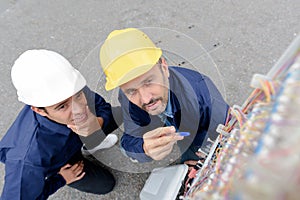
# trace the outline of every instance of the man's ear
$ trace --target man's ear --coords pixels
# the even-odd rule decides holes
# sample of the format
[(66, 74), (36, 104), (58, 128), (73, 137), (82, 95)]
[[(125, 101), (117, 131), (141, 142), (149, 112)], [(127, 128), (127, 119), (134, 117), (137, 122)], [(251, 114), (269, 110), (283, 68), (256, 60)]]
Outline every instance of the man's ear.
[(161, 57), (161, 63), (164, 67), (168, 66), (165, 58), (163, 57)]
[(43, 116), (47, 116), (48, 115), (44, 109), (39, 108), (32, 106), (31, 105), (31, 109), (35, 112)]
[(169, 77), (169, 72), (168, 65), (165, 58), (162, 57), (161, 60), (161, 65), (163, 69), (163, 71), (164, 71), (166, 76)]

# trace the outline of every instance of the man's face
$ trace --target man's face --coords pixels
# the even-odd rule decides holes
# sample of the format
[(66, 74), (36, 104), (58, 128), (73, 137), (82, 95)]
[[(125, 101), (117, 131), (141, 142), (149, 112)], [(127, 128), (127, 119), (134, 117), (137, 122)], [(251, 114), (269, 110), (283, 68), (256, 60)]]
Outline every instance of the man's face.
[(68, 124), (72, 125), (84, 123), (87, 119), (88, 117), (87, 112), (88, 114), (87, 101), (85, 95), (82, 90), (74, 95), (67, 99), (63, 101), (52, 106), (45, 107), (45, 110), (33, 107), (33, 110), (42, 115), (58, 123), (67, 125)]
[(168, 82), (169, 73), (167, 64), (163, 60), (163, 64), (157, 64), (146, 73), (120, 86), (121, 89), (130, 101), (139, 107), (146, 111), (151, 115), (157, 115), (163, 112), (166, 108), (168, 100), (169, 80)]

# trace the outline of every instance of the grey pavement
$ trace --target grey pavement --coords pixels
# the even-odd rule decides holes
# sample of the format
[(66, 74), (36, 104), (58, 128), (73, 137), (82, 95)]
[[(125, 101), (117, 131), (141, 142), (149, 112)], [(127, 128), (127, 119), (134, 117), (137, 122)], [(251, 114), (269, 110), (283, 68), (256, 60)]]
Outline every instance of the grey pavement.
[[(17, 101), (17, 97), (10, 78), (10, 69), (15, 59), (26, 49), (43, 48), (54, 50), (62, 54), (85, 75), (92, 87), (115, 104), (115, 93), (106, 93), (103, 89), (103, 76), (100, 72), (98, 56), (99, 45), (112, 30), (130, 27), (144, 28), (149, 27), (157, 27), (145, 29), (159, 46), (161, 45), (165, 51), (170, 63), (195, 68), (209, 75), (215, 81), (230, 105), (236, 104), (241, 105), (251, 91), (249, 84), (253, 74), (258, 73), (265, 74), (276, 62), (288, 46), (299, 33), (300, 27), (300, 0), (213, 0), (209, 1), (199, 0), (187, 0), (183, 1), (175, 0), (162, 1), (130, 0), (125, 1), (119, 0), (104, 1), (100, 0), (0, 0), (0, 89), (1, 95), (0, 102), (0, 138), (4, 135), (23, 105)], [(95, 157), (99, 158), (112, 172), (117, 180), (117, 184), (113, 192), (106, 195), (93, 195), (77, 191), (66, 186), (50, 197), (50, 199), (137, 199), (150, 171), (153, 167), (165, 165), (165, 163), (155, 162), (144, 165), (132, 163), (120, 153), (116, 145), (113, 149), (96, 153)], [(0, 164), (0, 189), (2, 190), (4, 179), (4, 165)], [(116, 132), (121, 137), (122, 128)], [(169, 158), (170, 164), (175, 159)]]

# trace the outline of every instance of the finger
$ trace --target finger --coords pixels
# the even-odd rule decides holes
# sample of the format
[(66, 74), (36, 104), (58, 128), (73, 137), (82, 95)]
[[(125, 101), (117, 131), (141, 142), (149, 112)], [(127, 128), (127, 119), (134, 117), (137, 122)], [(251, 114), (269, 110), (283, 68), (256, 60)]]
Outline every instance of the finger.
[(174, 126), (166, 126), (168, 127), (163, 127), (161, 133), (160, 131), (160, 136), (163, 136), (172, 134), (176, 132), (176, 130)]
[(62, 169), (66, 169), (71, 167), (73, 165), (67, 164), (62, 167), (60, 168)]
[(69, 128), (75, 133), (79, 135), (85, 137), (89, 135), (85, 133), (83, 129), (82, 131), (83, 128), (76, 125), (67, 125), (68, 129)]
[(184, 164), (186, 164), (190, 166), (194, 166), (197, 165), (197, 161), (193, 160), (187, 160), (189, 161), (185, 161)]
[(170, 143), (174, 143), (179, 140), (181, 140), (185, 137), (181, 136), (179, 136), (175, 134), (173, 135), (165, 135), (158, 138), (153, 139), (148, 141), (146, 141), (148, 149), (149, 148), (154, 148), (156, 147), (168, 145)]
[(96, 117), (91, 111), (89, 107), (87, 105), (86, 107), (87, 115), (88, 119), (90, 119)]
[(159, 141), (162, 139), (158, 138), (156, 139), (145, 139), (144, 142), (144, 146), (145, 148), (150, 150), (163, 145), (160, 144), (163, 142)]
[(74, 171), (75, 176), (78, 177), (83, 171), (83, 167), (79, 167), (81, 168), (77, 168), (76, 171)]
[(176, 142), (170, 142), (169, 144), (162, 146), (158, 146), (160, 147), (153, 148), (148, 151), (149, 155), (151, 155), (151, 157), (156, 158), (162, 158), (169, 154), (172, 150), (175, 143)]
[(74, 166), (73, 164), (71, 168), (70, 168), (72, 171), (76, 170), (76, 169), (79, 165), (79, 163), (75, 163)]
[(77, 165), (72, 168), (74, 170), (75, 170), (80, 167), (83, 166), (83, 161), (79, 161), (73, 165)]
[(77, 123), (73, 124), (69, 124), (66, 126), (74, 131), (74, 132), (77, 131), (81, 130), (83, 128), (84, 124), (80, 124)]
[(82, 172), (84, 168), (83, 164), (79, 164), (77, 168), (73, 170), (73, 173), (77, 175), (76, 176)]
[(82, 161), (79, 161), (78, 163), (80, 167), (83, 167), (84, 165), (83, 159)]
[(75, 178), (76, 181), (82, 179), (84, 177), (85, 173), (84, 171), (83, 173)]
[(144, 134), (143, 137), (146, 139), (156, 138), (160, 136), (161, 132), (162, 132), (164, 127), (161, 127), (157, 128)]
[(154, 159), (157, 160), (161, 160), (171, 153), (173, 148), (173, 145), (169, 145), (171, 146), (167, 145), (169, 146), (162, 149), (158, 150), (160, 151), (156, 153), (159, 153), (155, 155)]
[(157, 138), (168, 134), (175, 133), (176, 130), (175, 130), (174, 126), (171, 126), (167, 127), (160, 127), (151, 131), (148, 132), (144, 134), (143, 138), (145, 139), (152, 138)]
[(74, 174), (78, 174), (76, 173), (82, 169), (82, 168), (78, 163), (75, 168), (72, 169), (72, 171)]

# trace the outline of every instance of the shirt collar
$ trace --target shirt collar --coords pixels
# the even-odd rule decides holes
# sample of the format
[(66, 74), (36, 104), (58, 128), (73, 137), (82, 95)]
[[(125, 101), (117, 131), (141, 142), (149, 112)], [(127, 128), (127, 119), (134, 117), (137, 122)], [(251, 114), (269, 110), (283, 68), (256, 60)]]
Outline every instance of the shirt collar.
[(166, 108), (166, 110), (164, 112), (165, 115), (169, 117), (172, 117), (173, 119), (174, 115), (172, 108), (171, 101), (170, 95), (171, 97), (170, 89), (169, 91), (168, 98), (168, 102)]
[(35, 115), (36, 115), (37, 120), (41, 126), (42, 127), (44, 127), (55, 133), (57, 133), (65, 135), (71, 134), (69, 133), (72, 132), (71, 129), (66, 126), (66, 125), (55, 122), (51, 120), (46, 117), (40, 115), (36, 113)]
[(171, 99), (170, 95), (171, 97), (171, 93), (169, 89), (168, 94), (168, 102), (166, 108), (164, 112), (160, 114), (159, 115), (160, 118), (165, 118), (166, 116), (169, 117), (174, 118), (174, 114), (172, 108)]

